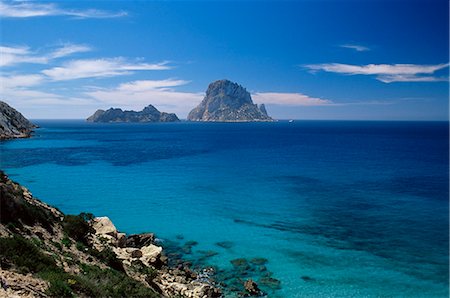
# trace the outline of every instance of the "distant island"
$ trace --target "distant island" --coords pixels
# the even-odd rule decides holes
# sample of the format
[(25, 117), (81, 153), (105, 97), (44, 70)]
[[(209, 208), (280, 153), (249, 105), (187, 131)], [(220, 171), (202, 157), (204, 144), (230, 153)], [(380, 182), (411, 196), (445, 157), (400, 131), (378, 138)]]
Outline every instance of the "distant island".
[(10, 139), (15, 138), (24, 138), (29, 137), (33, 131), (37, 126), (32, 123), (28, 120), (19, 112), (7, 104), (6, 102), (0, 101), (0, 140)]
[(206, 95), (200, 104), (190, 112), (187, 119), (191, 121), (206, 121), (229, 122), (263, 121), (273, 121), (272, 117), (269, 117), (263, 103), (259, 106), (253, 103), (250, 93), (245, 88), (238, 84), (227, 80), (219, 80), (210, 84), (206, 92)]
[(141, 111), (124, 111), (119, 108), (111, 108), (105, 111), (100, 109), (95, 112), (94, 114), (87, 118), (87, 121), (92, 122), (112, 123), (125, 122), (173, 122), (180, 121), (176, 114), (172, 113), (161, 112), (154, 107), (154, 106), (150, 104)]

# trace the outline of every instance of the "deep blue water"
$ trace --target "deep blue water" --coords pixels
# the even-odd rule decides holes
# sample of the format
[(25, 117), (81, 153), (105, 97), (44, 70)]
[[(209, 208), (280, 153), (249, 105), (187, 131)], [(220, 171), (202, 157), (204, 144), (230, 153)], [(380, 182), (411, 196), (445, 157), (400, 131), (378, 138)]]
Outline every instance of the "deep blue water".
[[(81, 121), (36, 121), (41, 127), (33, 138), (0, 143), (1, 167), (15, 180), (27, 186), (36, 196), (68, 213), (88, 211), (100, 216), (109, 216), (120, 230), (130, 233), (152, 231), (166, 241), (197, 241), (193, 256), (205, 250), (214, 250), (220, 254), (207, 259), (208, 264), (231, 269), (230, 259), (264, 257), (269, 259), (267, 267), (281, 283), (282, 289), (268, 293), (272, 297), (448, 297), (449, 195), (448, 122), (380, 122), (308, 121), (265, 123), (191, 123), (135, 124), (94, 124)], [(227, 240), (234, 245), (226, 250), (214, 243)]]

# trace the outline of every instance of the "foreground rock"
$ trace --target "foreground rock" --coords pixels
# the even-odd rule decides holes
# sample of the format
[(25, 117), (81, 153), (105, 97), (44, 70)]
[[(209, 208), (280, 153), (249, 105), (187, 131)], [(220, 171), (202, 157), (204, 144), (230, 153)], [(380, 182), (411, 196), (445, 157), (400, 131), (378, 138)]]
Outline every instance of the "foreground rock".
[(227, 80), (220, 80), (212, 83), (208, 86), (205, 97), (201, 103), (189, 113), (188, 120), (193, 121), (211, 121), (234, 122), (257, 121), (273, 121), (272, 117), (269, 117), (263, 104), (259, 106), (253, 103), (250, 93), (240, 85)]
[(27, 189), (12, 181), (0, 170), (0, 266), (0, 297), (128, 297), (221, 297), (221, 292), (210, 279), (192, 270), (188, 266), (170, 267), (162, 247), (157, 244), (152, 233), (128, 236), (124, 233), (119, 232), (108, 217), (94, 217), (90, 214), (83, 213), (77, 216), (67, 215), (35, 198)]
[(101, 122), (105, 123), (118, 122), (174, 122), (179, 121), (178, 117), (173, 113), (159, 112), (153, 105), (149, 105), (142, 110), (138, 112), (134, 111), (124, 111), (119, 108), (111, 108), (107, 110), (97, 110), (94, 114), (87, 118), (87, 121), (92, 122)]
[(25, 138), (30, 136), (33, 130), (36, 126), (28, 120), (19, 112), (4, 102), (0, 100), (0, 140), (6, 139), (17, 138)]

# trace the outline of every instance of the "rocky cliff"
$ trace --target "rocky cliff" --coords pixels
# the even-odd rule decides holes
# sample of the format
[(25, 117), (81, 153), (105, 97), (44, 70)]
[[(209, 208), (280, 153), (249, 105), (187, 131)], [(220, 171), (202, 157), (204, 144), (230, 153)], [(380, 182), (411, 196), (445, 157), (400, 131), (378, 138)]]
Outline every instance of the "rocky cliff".
[(142, 110), (138, 112), (134, 111), (124, 111), (119, 108), (111, 108), (107, 110), (98, 110), (91, 116), (87, 118), (87, 121), (92, 122), (101, 122), (105, 123), (116, 122), (172, 122), (179, 121), (178, 117), (173, 113), (167, 113), (158, 111), (153, 105), (149, 105)]
[(188, 120), (193, 121), (214, 121), (233, 122), (256, 121), (273, 121), (272, 117), (269, 117), (263, 104), (259, 106), (253, 103), (250, 93), (240, 85), (227, 80), (219, 80), (210, 84), (206, 92), (206, 95), (200, 104), (189, 113)]
[(0, 100), (0, 140), (4, 139), (19, 138), (25, 138), (30, 136), (33, 130), (36, 126), (28, 120), (19, 112), (4, 102)]

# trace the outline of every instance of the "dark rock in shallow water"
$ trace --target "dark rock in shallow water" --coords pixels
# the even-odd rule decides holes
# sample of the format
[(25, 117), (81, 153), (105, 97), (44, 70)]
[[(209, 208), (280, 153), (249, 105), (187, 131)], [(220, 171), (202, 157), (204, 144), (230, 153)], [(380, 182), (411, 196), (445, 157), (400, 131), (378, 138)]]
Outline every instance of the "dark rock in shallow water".
[(4, 102), (0, 100), (0, 140), (4, 139), (19, 138), (25, 138), (30, 136), (34, 128), (38, 127), (33, 124), (28, 120), (19, 112)]
[(302, 277), (300, 278), (306, 282), (310, 282), (315, 281), (315, 279), (308, 276), (301, 276)]
[(255, 265), (263, 265), (267, 263), (269, 261), (265, 258), (256, 257), (258, 258), (254, 258), (250, 259), (250, 263), (251, 263)]
[(230, 261), (234, 268), (235, 267), (237, 269), (241, 270), (241, 271), (250, 269), (250, 268), (249, 264), (247, 260), (243, 258), (239, 258)]
[(226, 249), (229, 249), (233, 247), (234, 243), (230, 241), (223, 241), (221, 242), (214, 243), (218, 246)]
[(273, 121), (273, 119), (267, 115), (267, 112), (264, 105), (258, 106), (253, 103), (250, 93), (240, 85), (227, 80), (219, 80), (210, 84), (206, 92), (206, 95), (201, 103), (189, 113), (188, 120), (193, 121), (210, 121), (229, 122), (252, 121)]
[(199, 243), (195, 241), (187, 241), (181, 248), (182, 252), (186, 254), (191, 254), (192, 252), (192, 247), (197, 245)]
[(87, 121), (92, 122), (102, 122), (106, 123), (115, 122), (172, 122), (179, 121), (178, 117), (172, 113), (167, 113), (158, 111), (153, 105), (149, 105), (139, 112), (133, 111), (124, 111), (118, 108), (111, 108), (105, 111), (103, 110), (98, 110), (91, 116), (87, 118)]
[(281, 289), (281, 282), (278, 280), (274, 278), (270, 277), (263, 277), (259, 279), (259, 284), (267, 287), (274, 290), (279, 289)]
[(219, 254), (217, 253), (219, 252), (217, 252), (210, 250), (206, 251), (200, 250), (202, 251), (197, 251), (202, 255), (201, 259), (204, 259), (212, 257)]

